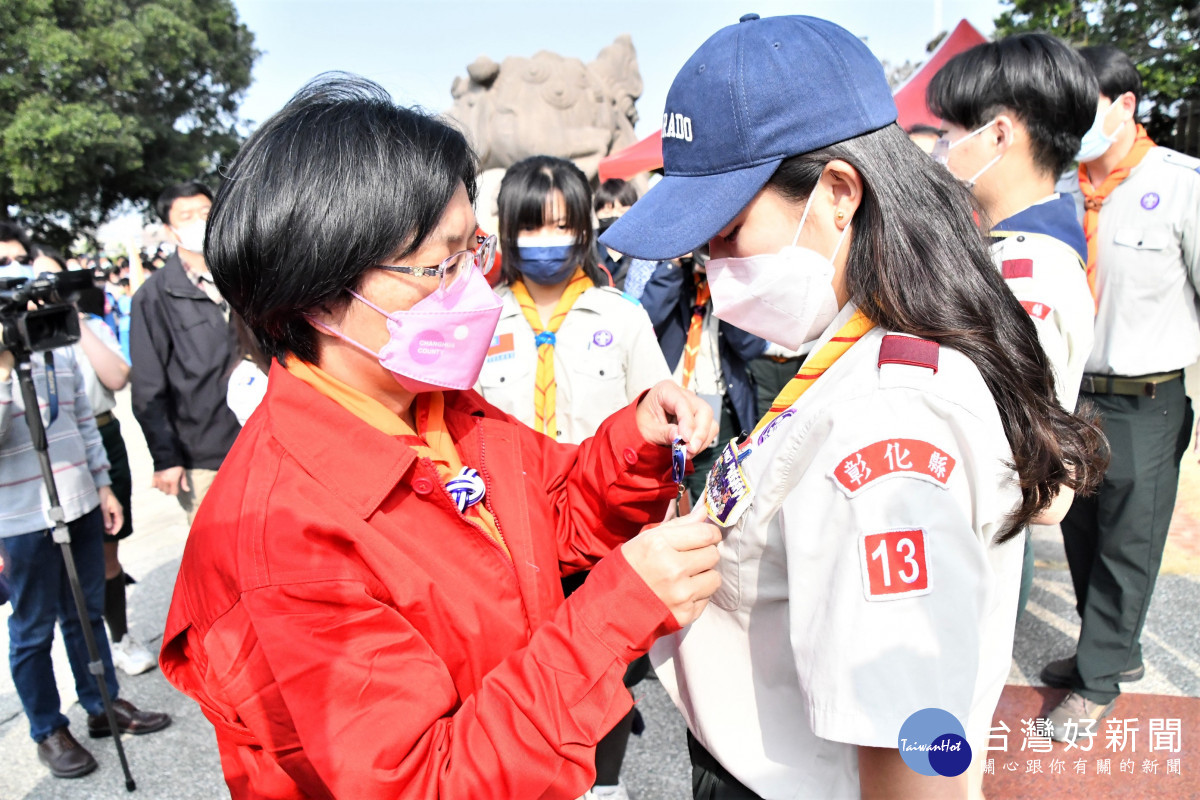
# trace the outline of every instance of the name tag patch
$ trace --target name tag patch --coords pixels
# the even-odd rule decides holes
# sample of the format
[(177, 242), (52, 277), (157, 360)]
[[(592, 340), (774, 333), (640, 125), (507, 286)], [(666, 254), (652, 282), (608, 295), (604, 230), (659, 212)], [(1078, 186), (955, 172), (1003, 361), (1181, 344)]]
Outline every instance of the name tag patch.
[(907, 529), (869, 534), (863, 534), (860, 538), (860, 557), (864, 594), (868, 601), (884, 601), (928, 594), (930, 589), (926, 555), (926, 541), (923, 529)]
[(486, 362), (491, 363), (508, 360), (515, 358), (515, 352), (514, 337), (512, 333), (507, 333), (493, 336), (491, 346), (488, 348)]
[(839, 460), (830, 475), (848, 497), (853, 497), (878, 480), (899, 476), (918, 478), (945, 488), (956, 465), (956, 460), (946, 452), (925, 441), (912, 439), (888, 439), (868, 445)]
[(1046, 319), (1053, 311), (1052, 307), (1044, 303), (1036, 301), (1026, 301), (1022, 300), (1021, 304), (1029, 315), (1040, 320)]
[(735, 442), (730, 441), (710, 470), (705, 488), (705, 503), (708, 516), (717, 524), (726, 527), (734, 525), (750, 506), (753, 493), (752, 488), (741, 466), (741, 462), (752, 453), (749, 449), (739, 450)]

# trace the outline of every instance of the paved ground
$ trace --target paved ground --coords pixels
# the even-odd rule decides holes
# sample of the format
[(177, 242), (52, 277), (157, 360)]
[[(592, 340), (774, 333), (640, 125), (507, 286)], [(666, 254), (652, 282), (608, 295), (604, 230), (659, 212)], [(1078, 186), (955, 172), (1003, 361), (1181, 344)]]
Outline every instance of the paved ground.
[[(1200, 631), (1194, 610), (1200, 606), (1200, 468), (1195, 454), (1189, 452), (1163, 572), (1148, 618), (1144, 640), (1147, 677), (1126, 687), (1139, 693), (1193, 698), (1200, 697)], [(142, 707), (171, 712), (176, 724), (159, 734), (123, 740), (140, 796), (157, 800), (229, 797), (221, 777), (211, 728), (192, 702), (173, 690), (156, 670), (137, 677), (121, 676), (121, 694)], [(123, 424), (134, 470), (135, 534), (121, 546), (126, 570), (139, 580), (129, 593), (131, 630), (146, 644), (157, 649), (186, 532), (186, 520), (175, 502), (148, 488), (151, 470), (148, 455), (124, 393), (117, 413)], [(98, 772), (77, 781), (52, 779), (39, 763), (7, 669), (0, 669), (0, 800), (96, 800), (127, 796), (112, 740), (83, 740), (101, 764)], [(1027, 612), (1018, 624), (1010, 683), (1016, 686), (1037, 685), (1036, 675), (1044, 661), (1071, 654), (1078, 623), (1069, 576), (1056, 529), (1041, 529), (1034, 535), (1039, 569)], [(632, 795), (639, 800), (682, 800), (691, 796), (683, 723), (656, 681), (649, 679), (634, 690), (647, 724), (645, 734), (630, 743), (624, 775)], [(85, 714), (75, 701), (65, 654), (59, 642), (55, 656), (65, 708), (77, 736), (86, 736)], [(1193, 797), (1194, 784), (1172, 783), (1165, 777), (1146, 776), (1130, 794), (1137, 797)], [(1045, 790), (1033, 775), (1024, 783), (1009, 777), (1002, 797), (1044, 796)], [(1200, 728), (1182, 731), (1183, 751), (1192, 753)], [(0, 652), (7, 652), (7, 626), (0, 626)], [(1183, 768), (1200, 769), (1192, 757)], [(1058, 784), (1059, 792), (1070, 787), (1069, 779)], [(1189, 386), (1194, 398), (1200, 386)]]

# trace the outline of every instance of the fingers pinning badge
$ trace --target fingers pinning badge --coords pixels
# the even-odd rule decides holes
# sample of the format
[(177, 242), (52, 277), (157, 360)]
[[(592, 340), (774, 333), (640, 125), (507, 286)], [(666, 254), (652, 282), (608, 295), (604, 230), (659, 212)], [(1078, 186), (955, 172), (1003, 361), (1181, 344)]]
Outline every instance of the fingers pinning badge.
[(456, 504), (460, 512), (464, 513), (467, 508), (476, 504), (484, 498), (486, 489), (483, 479), (475, 469), (468, 467), (463, 467), (459, 474), (446, 483), (446, 489)]

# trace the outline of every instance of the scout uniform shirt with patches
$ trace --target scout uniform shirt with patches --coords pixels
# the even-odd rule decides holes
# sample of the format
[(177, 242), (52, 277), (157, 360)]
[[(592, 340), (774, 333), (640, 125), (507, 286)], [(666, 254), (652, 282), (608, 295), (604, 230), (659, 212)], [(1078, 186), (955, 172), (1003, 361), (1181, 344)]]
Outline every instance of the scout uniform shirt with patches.
[[(879, 362), (885, 331), (874, 328), (842, 355), (798, 400), (740, 448), (738, 480), (730, 482), (728, 495), (749, 495), (719, 546), (721, 585), (702, 616), (683, 631), (660, 640), (650, 652), (659, 677), (702, 744), (741, 782), (763, 797), (859, 798), (856, 745), (897, 748), (900, 727), (911, 713), (931, 706), (949, 711), (963, 723), (976, 758), (984, 756), (992, 716), (1009, 670), (1023, 550), (1020, 537), (998, 546), (993, 541), (1020, 499), (1014, 472), (1004, 465), (1012, 455), (994, 402), (976, 367), (961, 353), (930, 344), (937, 368)], [(818, 351), (856, 311), (847, 303), (813, 349)]]
[(1059, 403), (1069, 411), (1073, 411), (1077, 400), (1085, 363), (1093, 346), (1095, 305), (1086, 278), (1087, 243), (1077, 218), (1074, 201), (1068, 196), (1056, 194), (997, 223), (993, 228), (991, 253), (1008, 286), (1034, 322), (1041, 344), (1053, 367)]
[(1188, 367), (1200, 358), (1200, 315), (1197, 310), (1197, 287), (1200, 283), (1200, 176), (1200, 160), (1155, 146), (1102, 204), (1099, 217), (1096, 283), (1099, 300), (1095, 328), (1095, 344), (1086, 365), (1086, 373), (1133, 376), (1172, 371)]
[[(605, 419), (659, 381), (670, 379), (670, 372), (661, 353), (649, 318), (640, 305), (613, 288), (590, 288), (579, 297), (557, 332), (554, 350), (554, 374), (557, 387), (556, 414), (559, 442), (577, 443), (594, 434)], [(538, 355), (534, 334), (509, 287), (496, 290), (505, 304), (476, 388), (487, 401), (532, 427), (535, 423), (534, 397)]]

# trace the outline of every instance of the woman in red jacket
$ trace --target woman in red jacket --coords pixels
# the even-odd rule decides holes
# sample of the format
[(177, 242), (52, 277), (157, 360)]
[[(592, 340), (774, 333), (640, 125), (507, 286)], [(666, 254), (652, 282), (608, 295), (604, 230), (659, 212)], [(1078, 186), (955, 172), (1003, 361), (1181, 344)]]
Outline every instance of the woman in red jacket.
[[(622, 674), (655, 638), (695, 619), (716, 587), (716, 528), (682, 522), (637, 533), (663, 515), (672, 496), (670, 442), (680, 435), (692, 455), (716, 433), (708, 405), (667, 382), (656, 385), (579, 446), (559, 445), (491, 407), (470, 389), (490, 346), (500, 305), (483, 277), (493, 261), (494, 239), (477, 242), (473, 201), (475, 161), (462, 135), (432, 118), (397, 106), (376, 85), (344, 75), (317, 79), (250, 137), (230, 169), (210, 214), (206, 255), (219, 288), (274, 359), (267, 395), (236, 441), (191, 529), (167, 623), (161, 661), (167, 679), (196, 700), (215, 727), (225, 776), (234, 798), (575, 798), (591, 786), (594, 745), (631, 707)], [(559, 576), (590, 567), (591, 580), (564, 602)]]

